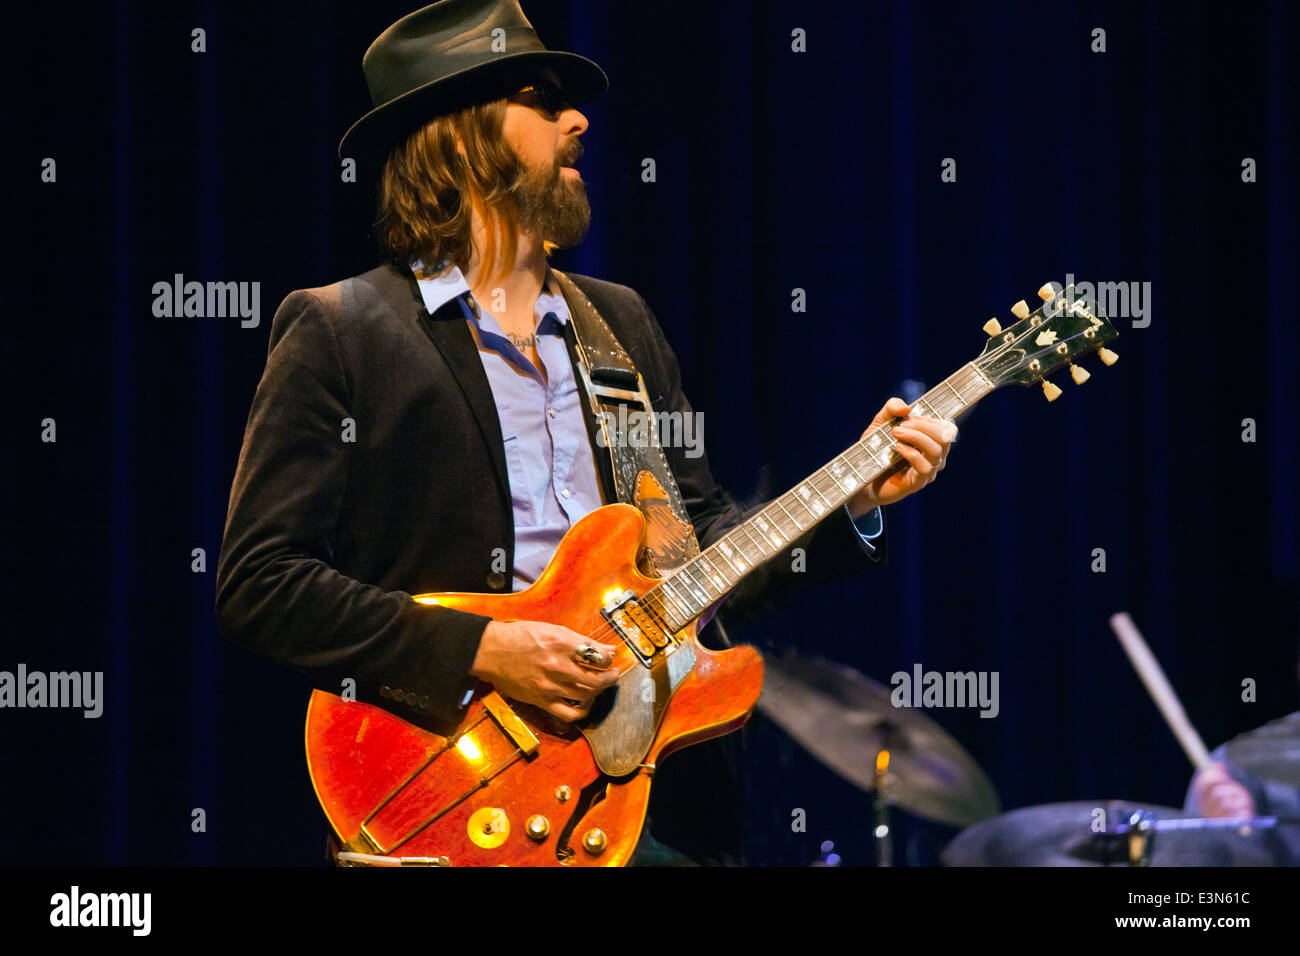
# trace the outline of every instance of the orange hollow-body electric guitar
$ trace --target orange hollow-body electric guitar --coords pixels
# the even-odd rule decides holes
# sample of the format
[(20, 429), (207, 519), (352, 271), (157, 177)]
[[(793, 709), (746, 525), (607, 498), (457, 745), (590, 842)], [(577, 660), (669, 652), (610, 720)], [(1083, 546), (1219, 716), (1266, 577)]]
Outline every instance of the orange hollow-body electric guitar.
[[(569, 530), (542, 576), (526, 590), (504, 595), (457, 593), (417, 595), (418, 602), (482, 614), (498, 620), (535, 620), (562, 625), (614, 648), (613, 667), (623, 672), (616, 685), (598, 698), (586, 720), (568, 725), (536, 707), (505, 699), (485, 683), (476, 691), (459, 726), (447, 737), (423, 730), (380, 708), (316, 690), (307, 709), (306, 744), (309, 771), (322, 808), (344, 848), (340, 860), (395, 865), (624, 865), (640, 837), (656, 764), (673, 750), (730, 732), (747, 720), (762, 690), (762, 657), (750, 646), (713, 652), (697, 642), (695, 620), (758, 565), (774, 557), (868, 483), (904, 465), (886, 424), (663, 577), (648, 577), (638, 559), (661, 513), (648, 520), (636, 506), (614, 503), (590, 513)], [(913, 414), (954, 419), (1001, 385), (1042, 381), (1050, 400), (1060, 393), (1043, 376), (1067, 363), (1080, 384), (1088, 375), (1071, 360), (1093, 350), (1109, 365), (1116, 356), (1103, 347), (1117, 333), (1091, 300), (1044, 285), (1042, 306), (1031, 314), (1022, 301), (1012, 310), (1019, 321), (1004, 331), (994, 319), (984, 327), (991, 337), (982, 354), (914, 403)]]

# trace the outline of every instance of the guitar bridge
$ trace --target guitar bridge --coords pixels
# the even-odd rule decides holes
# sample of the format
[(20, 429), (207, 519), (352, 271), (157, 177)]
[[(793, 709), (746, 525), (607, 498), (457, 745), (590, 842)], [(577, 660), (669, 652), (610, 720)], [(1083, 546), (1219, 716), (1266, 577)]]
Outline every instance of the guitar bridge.
[(677, 645), (675, 638), (667, 631), (663, 623), (653, 611), (642, 605), (637, 595), (628, 588), (601, 609), (601, 614), (637, 657), (643, 666), (650, 667), (659, 659), (672, 653)]

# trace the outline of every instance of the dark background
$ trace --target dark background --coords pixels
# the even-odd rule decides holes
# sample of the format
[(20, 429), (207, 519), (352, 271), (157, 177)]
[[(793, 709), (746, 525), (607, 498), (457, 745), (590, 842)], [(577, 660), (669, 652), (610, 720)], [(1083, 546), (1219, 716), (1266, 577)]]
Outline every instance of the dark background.
[[(966, 422), (949, 466), (932, 489), (887, 510), (892, 556), (888, 566), (817, 592), (743, 637), (770, 649), (793, 644), (887, 680), (898, 669), (999, 671), (1002, 713), (931, 711), (986, 768), (1007, 808), (1059, 800), (1120, 798), (1181, 805), (1190, 769), (1105, 624), (1112, 611), (1131, 611), (1209, 746), (1297, 708), (1296, 257), (1294, 17), (1286, 3), (1042, 4), (683, 2), (649, 4), (533, 1), (524, 7), (547, 45), (591, 55), (611, 76), (610, 93), (590, 107), (583, 171), (595, 213), (589, 238), (556, 265), (632, 285), (648, 299), (678, 354), (718, 478), (741, 498), (783, 490), (848, 445), (905, 378), (934, 383), (982, 349), (981, 323), (1051, 280), (1152, 282), (1150, 327), (1121, 326), (1116, 367), (1088, 361), (1094, 378), (1049, 406), (1037, 390), (996, 392)], [(340, 180), (335, 148), (344, 130), (369, 107), (359, 61), (370, 40), (413, 5), (373, 2), (104, 3), (97, 10), (38, 4), (8, 24), (9, 80), (5, 309), (4, 643), (0, 669), (104, 670), (106, 710), (98, 721), (68, 711), (0, 711), (0, 863), (322, 863), (324, 829), (301, 755), (306, 681), (222, 641), (212, 613), (213, 578), (231, 482), (275, 307), (291, 289), (327, 284), (375, 265), (365, 194)], [(768, 725), (756, 721), (742, 736), (743, 819), (750, 863), (807, 863), (832, 838), (848, 863), (869, 863), (867, 800)], [(153, 282), (188, 279), (261, 282), (262, 320), (153, 318)], [(45, 156), (58, 160), (56, 185), (39, 181)], [(207, 29), (207, 53), (189, 51), (193, 27)], [(790, 313), (792, 288), (807, 290), (808, 312)], [(44, 417), (57, 420), (58, 443), (39, 441)], [(1258, 161), (1258, 183), (1241, 182), (1242, 158)], [(1107, 53), (1090, 53), (1092, 28), (1106, 29)], [(942, 158), (957, 160), (958, 182), (940, 182)], [(192, 808), (207, 810), (207, 833), (190, 832)], [(808, 832), (791, 833), (792, 808), (807, 810)], [(790, 52), (794, 27), (806, 29), (808, 53)], [(641, 182), (642, 158), (656, 159), (658, 182)], [(189, 570), (194, 547), (206, 549), (207, 573)], [(1241, 702), (1242, 679), (1258, 681), (1258, 701)], [(1107, 573), (1089, 570), (1096, 547), (1106, 548)], [(1245, 417), (1257, 421), (1258, 441), (1241, 442)]]

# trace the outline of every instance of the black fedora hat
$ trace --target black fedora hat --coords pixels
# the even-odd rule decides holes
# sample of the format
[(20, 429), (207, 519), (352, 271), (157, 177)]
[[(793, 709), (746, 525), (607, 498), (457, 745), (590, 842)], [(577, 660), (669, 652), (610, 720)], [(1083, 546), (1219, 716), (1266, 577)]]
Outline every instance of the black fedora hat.
[(579, 103), (604, 93), (609, 82), (598, 64), (577, 54), (546, 50), (516, 0), (439, 0), (396, 21), (373, 42), (363, 57), (363, 69), (374, 107), (348, 130), (339, 145), (339, 158), (350, 156), (362, 161), (378, 161), (408, 133), (437, 116), (514, 92), (544, 69), (552, 69), (570, 103)]

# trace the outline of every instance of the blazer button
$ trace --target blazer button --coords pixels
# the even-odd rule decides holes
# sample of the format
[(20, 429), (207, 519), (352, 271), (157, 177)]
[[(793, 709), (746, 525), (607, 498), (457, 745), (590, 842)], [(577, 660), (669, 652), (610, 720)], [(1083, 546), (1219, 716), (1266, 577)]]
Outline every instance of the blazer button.
[(380, 688), (379, 692), (381, 697), (387, 698), (391, 698), (392, 693), (389, 687), (385, 685)]
[(497, 571), (491, 571), (487, 577), (487, 583), (489, 587), (494, 590), (498, 590), (504, 587), (505, 583), (505, 575)]
[(392, 698), (399, 702), (403, 702), (405, 694), (403, 690), (399, 688), (392, 691)]
[(432, 704), (431, 698), (427, 695), (421, 695), (419, 703), (421, 709), (427, 711), (431, 708)]

